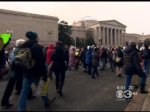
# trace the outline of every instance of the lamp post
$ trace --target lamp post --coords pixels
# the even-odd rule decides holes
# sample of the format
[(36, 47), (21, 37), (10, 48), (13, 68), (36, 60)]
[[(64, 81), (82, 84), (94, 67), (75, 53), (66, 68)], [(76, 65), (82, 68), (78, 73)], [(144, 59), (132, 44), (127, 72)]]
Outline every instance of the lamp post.
[(76, 25), (75, 27), (75, 48), (76, 46)]
[(74, 38), (75, 42), (75, 48), (76, 46), (76, 22), (74, 20), (74, 24), (75, 32)]

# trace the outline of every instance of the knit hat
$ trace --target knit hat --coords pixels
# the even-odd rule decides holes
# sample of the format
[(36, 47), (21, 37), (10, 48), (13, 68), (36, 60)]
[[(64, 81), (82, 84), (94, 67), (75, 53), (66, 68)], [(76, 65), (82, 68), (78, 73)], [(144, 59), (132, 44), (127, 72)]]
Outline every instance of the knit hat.
[(19, 47), (24, 44), (25, 40), (23, 39), (20, 39), (16, 40), (15, 46), (18, 47)]
[(36, 32), (29, 31), (27, 32), (26, 33), (26, 37), (31, 40), (36, 40), (38, 36)]

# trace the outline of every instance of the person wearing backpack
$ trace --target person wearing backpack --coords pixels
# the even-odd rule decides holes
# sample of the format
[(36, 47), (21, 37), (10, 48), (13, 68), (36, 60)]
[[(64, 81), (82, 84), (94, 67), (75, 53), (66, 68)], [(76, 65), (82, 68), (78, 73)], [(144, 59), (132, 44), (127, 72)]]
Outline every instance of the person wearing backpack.
[(137, 75), (141, 78), (140, 83), (140, 93), (145, 94), (146, 94), (149, 92), (145, 90), (146, 82), (146, 77), (147, 79), (145, 72), (144, 73), (140, 64), (140, 58), (138, 49), (136, 48), (136, 44), (135, 42), (131, 42), (130, 44), (131, 45), (127, 47), (124, 52), (123, 63), (124, 61), (124, 72), (126, 76), (125, 90), (129, 90), (129, 87), (131, 83), (132, 78), (134, 74), (139, 74)]
[(150, 48), (149, 50), (148, 45), (144, 44), (145, 49), (144, 49), (142, 53), (142, 57), (144, 62), (143, 63), (144, 67), (143, 65), (144, 72), (146, 73), (147, 76), (149, 72), (150, 62)]
[[(35, 32), (30, 31), (26, 32), (26, 37), (29, 39), (23, 44), (23, 48), (26, 49), (28, 49), (26, 54), (30, 53), (31, 52), (32, 56), (31, 54), (30, 58), (34, 59), (35, 63), (29, 63), (33, 65), (27, 67), (32, 67), (30, 68), (26, 68), (26, 70), (23, 66), (23, 80), (22, 89), (19, 97), (18, 106), (17, 110), (20, 111), (24, 111), (28, 110), (26, 109), (27, 103), (26, 105), (27, 101), (27, 97), (29, 92), (29, 88), (30, 88), (32, 83), (35, 82), (37, 85), (41, 77), (44, 82), (48, 81), (47, 80), (47, 68), (45, 63), (46, 61), (44, 53), (42, 48), (40, 44), (38, 44), (38, 34)], [(41, 98), (45, 101), (44, 102), (45, 107), (49, 106), (50, 102), (49, 98), (47, 97), (49, 96), (45, 96), (45, 98)], [(28, 66), (29, 64), (28, 59), (26, 59), (22, 61), (27, 61), (25, 62)], [(25, 53), (24, 51), (23, 54)]]
[(6, 106), (8, 108), (14, 105), (10, 103), (9, 104), (9, 99), (13, 91), (13, 89), (18, 79), (18, 81), (21, 81), (21, 83), (19, 83), (18, 92), (22, 91), (21, 90), (22, 82), (22, 71), (20, 66), (16, 66), (14, 62), (15, 60), (15, 56), (18, 52), (21, 47), (25, 41), (26, 40), (21, 39), (17, 39), (19, 40), (16, 40), (16, 44), (15, 47), (10, 54), (10, 64), (11, 66), (9, 76), (10, 77), (8, 81), (7, 85), (2, 98), (1, 105), (2, 106)]

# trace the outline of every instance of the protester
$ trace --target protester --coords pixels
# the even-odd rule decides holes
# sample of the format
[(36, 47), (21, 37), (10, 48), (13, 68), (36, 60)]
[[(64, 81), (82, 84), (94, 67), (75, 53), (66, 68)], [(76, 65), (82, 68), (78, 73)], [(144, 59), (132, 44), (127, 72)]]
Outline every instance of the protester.
[(99, 59), (98, 48), (95, 48), (92, 54), (92, 78), (95, 79), (95, 72), (97, 76), (99, 76), (98, 69), (97, 68), (99, 64)]
[(123, 62), (123, 53), (120, 46), (119, 48), (118, 46), (116, 54), (116, 62), (115, 60), (116, 66), (116, 74), (119, 78), (120, 77), (122, 76)]
[(87, 71), (87, 68), (85, 58), (85, 54), (87, 49), (86, 48), (82, 48), (81, 51), (80, 59), (82, 64), (82, 67), (83, 71)]
[(138, 52), (139, 52), (137, 48), (136, 49), (136, 44), (133, 42), (131, 42), (129, 46), (125, 49), (124, 54), (124, 71), (126, 76), (126, 80), (125, 89), (128, 90), (131, 83), (132, 78), (134, 74), (138, 74), (141, 79), (140, 84), (140, 93), (149, 93), (145, 90), (146, 82), (146, 74), (144, 73), (140, 64), (140, 57)]
[(52, 76), (53, 68), (52, 69), (53, 61), (52, 62), (51, 57), (55, 49), (53, 44), (50, 44), (47, 49), (46, 52), (46, 61), (48, 72), (48, 77), (49, 75), (52, 80)]
[[(34, 32), (30, 31), (26, 33), (26, 37), (29, 39), (24, 43), (23, 48), (27, 48), (30, 49), (32, 56), (35, 61), (35, 63), (32, 67), (28, 69), (24, 69), (23, 72), (24, 75), (23, 80), (22, 88), (21, 93), (19, 97), (18, 106), (18, 111), (25, 111), (27, 110), (26, 105), (27, 107), (26, 101), (27, 103), (27, 98), (31, 85), (33, 82), (38, 83), (38, 82), (41, 76), (44, 81), (47, 81), (47, 69), (45, 64), (46, 60), (44, 55), (42, 47), (38, 44), (38, 34)], [(43, 99), (44, 101), (45, 107), (49, 106), (50, 102), (50, 101), (48, 97), (49, 96), (45, 96)]]
[(69, 70), (75, 70), (76, 61), (75, 56), (75, 50), (76, 50), (74, 46), (71, 46), (69, 52)]
[[(19, 40), (16, 40), (16, 45), (14, 46), (16, 46), (13, 50), (10, 55), (10, 59), (11, 69), (9, 74), (9, 78), (10, 77), (5, 90), (3, 97), (2, 96), (1, 106), (6, 106), (8, 108), (14, 105), (10, 103), (9, 104), (9, 99), (13, 91), (13, 89), (16, 83), (17, 86), (17, 94), (20, 94), (22, 86), (22, 79), (23, 81), (22, 76), (22, 69), (21, 67), (16, 65), (15, 62), (15, 55), (18, 53), (22, 46), (25, 41), (26, 40), (21, 39), (17, 39)], [(18, 82), (20, 83), (17, 84), (17, 82)]]
[(150, 49), (148, 48), (148, 44), (144, 44), (145, 49), (142, 51), (142, 57), (144, 62), (143, 63), (144, 66), (143, 67), (144, 71), (148, 77), (150, 66)]
[(55, 74), (56, 80), (56, 90), (58, 94), (62, 97), (63, 95), (63, 91), (62, 91), (65, 79), (65, 73), (67, 69), (67, 66), (66, 61), (67, 61), (65, 57), (65, 53), (64, 49), (63, 44), (60, 40), (59, 42), (56, 42), (56, 47), (54, 52), (52, 56), (53, 65), (53, 69)]
[(88, 69), (88, 74), (91, 75), (92, 71), (91, 72), (92, 66), (92, 48), (90, 47), (89, 46), (88, 51), (87, 49), (85, 56), (86, 54), (86, 62)]

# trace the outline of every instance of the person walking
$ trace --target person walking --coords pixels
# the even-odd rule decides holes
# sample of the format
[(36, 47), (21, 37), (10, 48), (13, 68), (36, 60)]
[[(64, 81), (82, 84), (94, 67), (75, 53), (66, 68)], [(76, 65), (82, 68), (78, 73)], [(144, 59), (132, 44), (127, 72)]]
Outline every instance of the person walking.
[(95, 48), (92, 54), (92, 78), (95, 79), (95, 72), (98, 77), (99, 75), (97, 66), (98, 68), (99, 65), (99, 59), (98, 48)]
[(144, 71), (148, 77), (150, 65), (150, 49), (149, 49), (147, 44), (145, 42), (144, 46), (145, 48), (142, 52), (142, 57), (144, 62), (143, 63), (143, 67)]
[[(26, 48), (30, 49), (32, 56), (32, 57), (35, 61), (35, 63), (32, 67), (28, 69), (24, 69), (23, 72), (23, 81), (22, 88), (19, 98), (17, 110), (20, 111), (25, 111), (27, 110), (26, 106), (27, 108), (27, 98), (29, 91), (30, 88), (32, 83), (35, 82), (37, 85), (41, 77), (46, 83), (47, 79), (47, 70), (45, 62), (46, 62), (45, 56), (42, 48), (40, 44), (38, 44), (38, 34), (35, 32), (29, 31), (27, 32), (26, 33), (26, 37), (29, 39), (23, 44), (23, 48), (25, 48), (26, 50)], [(49, 97), (48, 99), (48, 95), (44, 97), (41, 98), (45, 101), (44, 102), (45, 107), (49, 106), (50, 102)]]
[(51, 57), (55, 49), (53, 44), (50, 44), (47, 49), (46, 52), (46, 62), (48, 71), (48, 75), (52, 80), (52, 76), (53, 68), (52, 69), (53, 65), (52, 67), (53, 63), (53, 60), (52, 62)]
[(118, 46), (116, 54), (116, 60), (115, 61), (116, 65), (115, 63), (116, 67), (116, 73), (117, 77), (121, 77), (122, 76), (123, 62), (123, 53), (120, 46), (119, 48)]
[(56, 47), (54, 52), (52, 56), (52, 59), (51, 59), (53, 62), (53, 69), (55, 74), (56, 80), (55, 85), (56, 83), (56, 90), (58, 94), (62, 97), (63, 95), (63, 90), (62, 92), (65, 80), (65, 73), (67, 69), (67, 64), (66, 60), (67, 61), (65, 57), (65, 51), (63, 45), (64, 44), (60, 41), (59, 41), (57, 42), (56, 43)]
[(126, 90), (128, 90), (131, 83), (132, 78), (134, 74), (138, 74), (141, 79), (140, 82), (140, 93), (146, 94), (149, 92), (145, 90), (146, 82), (146, 74), (144, 73), (140, 64), (140, 58), (138, 49), (136, 48), (136, 44), (135, 42), (131, 42), (129, 46), (125, 49), (124, 54), (124, 59), (123, 57), (124, 63), (124, 72), (126, 76), (125, 89)]

